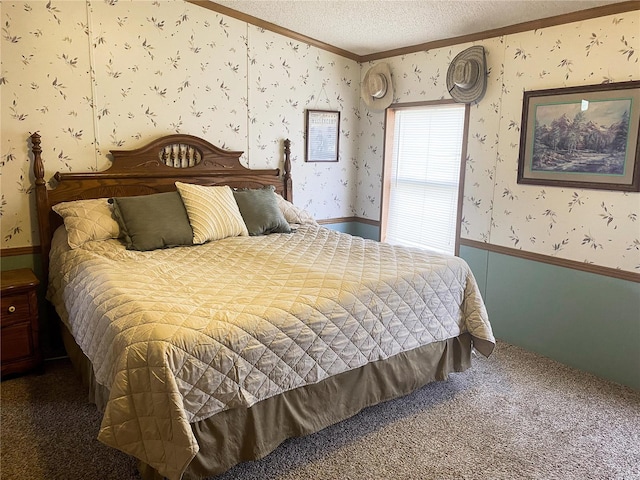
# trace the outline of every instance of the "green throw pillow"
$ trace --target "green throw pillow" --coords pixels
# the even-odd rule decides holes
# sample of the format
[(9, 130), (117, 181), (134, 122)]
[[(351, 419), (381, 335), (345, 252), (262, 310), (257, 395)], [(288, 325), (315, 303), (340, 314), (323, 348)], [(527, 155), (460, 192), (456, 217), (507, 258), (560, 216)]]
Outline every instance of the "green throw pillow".
[(119, 225), (128, 250), (147, 251), (162, 248), (189, 245), (193, 245), (193, 232), (188, 219), (187, 213), (178, 191), (130, 197), (118, 197), (110, 199), (114, 206), (114, 215)]
[(275, 192), (275, 187), (271, 185), (258, 189), (240, 189), (234, 191), (234, 196), (245, 224), (250, 235), (254, 236), (272, 233), (291, 233), (290, 227), (280, 210)]

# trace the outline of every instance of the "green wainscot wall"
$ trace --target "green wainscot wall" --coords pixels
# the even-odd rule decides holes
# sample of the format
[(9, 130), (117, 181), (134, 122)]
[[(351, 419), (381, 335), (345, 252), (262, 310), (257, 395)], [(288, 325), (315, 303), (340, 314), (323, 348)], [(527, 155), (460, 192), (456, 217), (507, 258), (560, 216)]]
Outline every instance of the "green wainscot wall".
[(460, 254), (469, 264), (480, 285), (495, 336), (499, 339), (596, 375), (640, 390), (640, 283), (633, 282), (463, 246)]
[(327, 228), (367, 239), (379, 240), (379, 227), (364, 223), (355, 221), (350, 222), (343, 222), (322, 225)]

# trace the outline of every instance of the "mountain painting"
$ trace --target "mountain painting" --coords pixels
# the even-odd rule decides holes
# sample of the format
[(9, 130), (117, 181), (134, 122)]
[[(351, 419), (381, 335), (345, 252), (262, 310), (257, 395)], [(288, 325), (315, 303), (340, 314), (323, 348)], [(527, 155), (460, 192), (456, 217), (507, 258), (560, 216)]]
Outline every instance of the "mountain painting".
[(629, 135), (629, 117), (633, 100), (629, 99), (621, 99), (555, 104), (540, 104), (535, 109), (535, 127), (531, 167), (531, 171), (544, 172), (582, 173), (617, 176), (625, 175), (625, 168)]

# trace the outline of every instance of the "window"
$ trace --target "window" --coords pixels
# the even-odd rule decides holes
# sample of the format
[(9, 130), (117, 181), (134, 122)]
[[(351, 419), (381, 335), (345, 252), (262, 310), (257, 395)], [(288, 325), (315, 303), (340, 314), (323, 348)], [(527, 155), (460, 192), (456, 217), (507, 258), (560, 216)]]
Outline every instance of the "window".
[(444, 253), (457, 254), (459, 234), (461, 201), (461, 167), (466, 151), (466, 136), (468, 117), (468, 106), (463, 104), (438, 102), (434, 104), (390, 108), (387, 113), (383, 189), (382, 228), (381, 239), (389, 243), (429, 249)]

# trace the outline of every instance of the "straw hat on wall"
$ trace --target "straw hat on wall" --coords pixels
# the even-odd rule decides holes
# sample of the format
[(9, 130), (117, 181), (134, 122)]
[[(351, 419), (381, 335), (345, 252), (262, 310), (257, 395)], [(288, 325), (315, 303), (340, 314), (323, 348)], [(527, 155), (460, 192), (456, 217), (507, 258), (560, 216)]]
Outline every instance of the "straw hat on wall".
[(485, 52), (483, 46), (473, 46), (459, 53), (453, 60), (448, 68), (446, 81), (448, 90), (452, 98), (459, 103), (471, 103), (476, 104), (482, 99), (486, 91), (487, 84), (486, 81), (487, 76)]
[(389, 107), (393, 100), (393, 87), (390, 69), (387, 63), (382, 62), (375, 65), (369, 69), (365, 75), (361, 85), (361, 96), (364, 102), (369, 109), (375, 111), (381, 111)]

